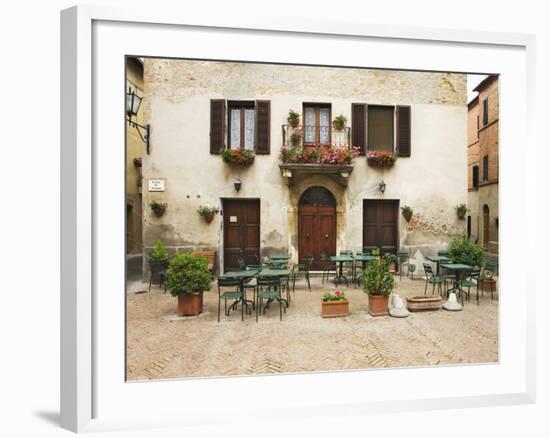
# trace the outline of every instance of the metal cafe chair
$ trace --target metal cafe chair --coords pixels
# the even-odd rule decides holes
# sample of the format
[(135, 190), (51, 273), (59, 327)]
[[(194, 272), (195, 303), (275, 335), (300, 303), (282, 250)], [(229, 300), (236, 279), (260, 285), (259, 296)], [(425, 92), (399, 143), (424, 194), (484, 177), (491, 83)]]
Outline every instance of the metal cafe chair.
[(433, 274), (432, 266), (428, 263), (423, 263), (424, 270), (426, 274), (426, 279), (425, 290), (424, 294), (426, 295), (428, 285), (431, 284), (432, 286), (432, 294), (434, 296), (436, 284), (440, 295), (442, 295), (442, 280), (439, 275)]
[(337, 275), (337, 267), (335, 262), (332, 262), (325, 252), (324, 251), (320, 253), (320, 259), (322, 267), (322, 284), (324, 284), (325, 280), (325, 278), (327, 282), (331, 274)]
[[(236, 305), (239, 300), (242, 300), (241, 316), (241, 320), (244, 320), (244, 309), (246, 306), (244, 303), (245, 298), (244, 296), (244, 292), (240, 290), (240, 282), (238, 279), (228, 278), (223, 278), (219, 277), (217, 282), (218, 286), (218, 322), (220, 322), (221, 300), (224, 300), (225, 315), (229, 317), (229, 312), (231, 307), (236, 308)], [(227, 303), (227, 299), (234, 300), (234, 302), (228, 309)], [(231, 290), (227, 290), (222, 292), (222, 288), (228, 288), (226, 287), (236, 288)]]
[(407, 274), (405, 275), (408, 275), (409, 258), (408, 252), (404, 251), (398, 251), (396, 257), (397, 257), (397, 261), (400, 279), (401, 281), (402, 279), (402, 274), (404, 269), (407, 269)]
[(295, 283), (297, 277), (303, 277), (306, 279), (309, 290), (311, 293), (311, 288), (310, 281), (309, 272), (314, 259), (313, 257), (307, 257), (303, 259), (302, 258), (302, 262), (294, 265), (291, 273), (292, 283), (292, 291), (295, 292)]
[[(257, 281), (258, 287), (256, 306), (256, 322), (258, 322), (258, 317), (259, 313), (262, 313), (262, 307), (264, 315), (268, 305), (273, 301), (278, 301), (280, 313), (280, 320), (282, 320), (282, 316), (283, 310), (286, 314), (286, 306), (281, 294), (282, 287), (281, 286), (281, 279), (278, 277), (258, 277)], [(264, 299), (268, 301), (265, 306), (263, 304)]]
[[(355, 261), (350, 261), (352, 262), (344, 262), (343, 265), (348, 271), (349, 273), (351, 270), (351, 278), (353, 279), (355, 276)], [(353, 257), (353, 251), (349, 250), (344, 250), (340, 251), (340, 256), (346, 256)]]

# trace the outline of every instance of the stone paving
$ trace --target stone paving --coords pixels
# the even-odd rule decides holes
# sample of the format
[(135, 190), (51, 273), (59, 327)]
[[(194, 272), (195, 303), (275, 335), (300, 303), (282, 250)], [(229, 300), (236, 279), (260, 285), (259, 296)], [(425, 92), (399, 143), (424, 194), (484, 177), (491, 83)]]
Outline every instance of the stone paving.
[[(498, 292), (492, 301), (487, 291), (480, 299), (480, 306), (476, 304), (474, 290), (471, 301), (466, 301), (464, 310), (457, 312), (441, 311), (413, 313), (407, 318), (373, 317), (368, 314), (368, 298), (360, 289), (341, 287), (350, 300), (351, 315), (346, 318), (320, 318), (321, 298), (324, 292), (336, 290), (332, 285), (321, 285), (321, 278), (312, 278), (312, 293), (300, 282), (292, 296), (291, 306), (280, 322), (278, 305), (273, 305), (256, 323), (254, 313), (241, 322), (240, 309), (225, 317), (222, 309), (221, 322), (217, 323), (217, 286), (204, 294), (204, 313), (197, 317), (180, 318), (176, 316), (176, 298), (154, 286), (149, 293), (127, 295), (127, 365), (127, 378), (131, 380), (224, 376), (399, 367), (422, 366), (498, 362)], [(397, 280), (396, 292), (403, 296), (424, 294), (424, 279), (420, 278)]]

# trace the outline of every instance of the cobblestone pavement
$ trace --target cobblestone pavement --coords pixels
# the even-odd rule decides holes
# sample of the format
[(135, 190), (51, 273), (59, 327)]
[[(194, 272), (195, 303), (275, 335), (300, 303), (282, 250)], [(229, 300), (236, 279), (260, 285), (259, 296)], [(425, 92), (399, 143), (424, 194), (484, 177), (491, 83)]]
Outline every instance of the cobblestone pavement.
[[(492, 301), (489, 292), (483, 295), (478, 306), (473, 291), (471, 301), (465, 301), (465, 310), (457, 312), (440, 311), (413, 313), (407, 318), (373, 317), (368, 314), (368, 298), (361, 290), (351, 287), (342, 289), (351, 301), (349, 318), (320, 318), (321, 298), (324, 292), (334, 290), (333, 286), (323, 287), (319, 278), (313, 278), (311, 292), (301, 283), (292, 296), (291, 306), (280, 322), (278, 305), (273, 305), (256, 323), (254, 313), (241, 322), (240, 309), (225, 317), (222, 307), (221, 323), (217, 322), (217, 287), (204, 294), (204, 313), (197, 317), (176, 318), (177, 299), (154, 286), (149, 293), (128, 295), (127, 340), (127, 375), (129, 380), (137, 380), (304, 372), (355, 369), (420, 366), (493, 362), (498, 361), (498, 293)], [(423, 295), (425, 282), (422, 278), (412, 279), (397, 280), (396, 292), (402, 296)]]

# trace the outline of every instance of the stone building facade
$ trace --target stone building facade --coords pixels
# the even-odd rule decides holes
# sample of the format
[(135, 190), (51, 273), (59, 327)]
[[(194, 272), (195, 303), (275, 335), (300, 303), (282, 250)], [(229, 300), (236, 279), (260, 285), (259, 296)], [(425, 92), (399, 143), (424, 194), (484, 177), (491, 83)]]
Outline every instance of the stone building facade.
[[(142, 156), (143, 142), (137, 130), (127, 123), (126, 128), (126, 206), (127, 213), (126, 234), (126, 250), (128, 254), (138, 254), (142, 252), (142, 177), (141, 173), (140, 160)], [(126, 64), (126, 93), (130, 90), (134, 91), (138, 96), (142, 97), (144, 92), (143, 79), (143, 65), (140, 59), (133, 57), (128, 57)], [(142, 123), (143, 113), (141, 110), (134, 119), (139, 123)]]
[(498, 211), (499, 146), (499, 108), (498, 75), (490, 75), (485, 79), (474, 89), (478, 94), (468, 105), (468, 203), (469, 211), (467, 219), (467, 231), (469, 238), (478, 242), (488, 251), (494, 254), (498, 253)]
[[(407, 250), (417, 261), (420, 273), (422, 258), (446, 246), (451, 238), (465, 235), (465, 221), (457, 218), (455, 205), (467, 202), (467, 156), (464, 146), (467, 140), (466, 76), (461, 74), (183, 60), (145, 58), (144, 63), (144, 120), (151, 125), (150, 154), (142, 150), (144, 187), (143, 196), (143, 246), (148, 252), (159, 238), (172, 251), (216, 250), (218, 271), (234, 267), (236, 254), (240, 254), (247, 263), (254, 263), (276, 252), (289, 252), (293, 263), (307, 256), (333, 255), (343, 250), (359, 251), (366, 247), (377, 246), (384, 252)], [(349, 165), (281, 161), (281, 148), (295, 141), (301, 151), (326, 151), (331, 145), (342, 148), (355, 145), (362, 154)], [(219, 148), (224, 148), (256, 150), (253, 163), (247, 166), (224, 163)], [(371, 150), (395, 151), (399, 155), (392, 167), (380, 168), (368, 165), (366, 155)], [(207, 203), (219, 210), (211, 224), (198, 215), (197, 208)], [(159, 219), (148, 206), (152, 200), (168, 203), (165, 214)], [(289, 108), (300, 114), (300, 126), (296, 129), (288, 126)], [(399, 208), (406, 205), (412, 207), (414, 214), (410, 223), (404, 219)], [(340, 114), (347, 119), (346, 127), (340, 131), (331, 123)], [(148, 183), (163, 184), (162, 191), (149, 191)]]

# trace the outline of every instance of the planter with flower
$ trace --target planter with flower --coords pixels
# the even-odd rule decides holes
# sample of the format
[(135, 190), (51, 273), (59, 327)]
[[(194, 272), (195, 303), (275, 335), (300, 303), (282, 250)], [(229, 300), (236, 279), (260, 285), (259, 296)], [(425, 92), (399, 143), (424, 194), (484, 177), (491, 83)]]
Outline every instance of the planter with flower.
[(178, 316), (195, 316), (199, 314), (203, 311), (203, 292), (209, 290), (212, 279), (212, 276), (208, 268), (208, 262), (207, 258), (189, 253), (178, 253), (170, 262), (166, 275), (166, 282), (171, 294), (178, 298)]
[(392, 167), (397, 159), (397, 155), (393, 152), (381, 151), (368, 151), (367, 154), (367, 162), (369, 166), (374, 167), (381, 168)]
[(254, 162), (255, 156), (254, 152), (252, 150), (244, 149), (229, 149), (225, 148), (221, 150), (220, 155), (225, 163), (237, 165), (250, 165)]
[(290, 126), (294, 128), (298, 127), (300, 123), (300, 114), (290, 109), (288, 114), (287, 121)]
[(356, 157), (358, 157), (360, 152), (358, 147), (339, 146), (327, 148), (323, 148), (319, 147), (306, 150), (302, 150), (294, 146), (284, 145), (281, 147), (280, 158), (283, 163), (289, 163), (314, 164), (342, 166), (350, 165)]
[(407, 205), (406, 205), (402, 207), (401, 208), (402, 214), (403, 216), (406, 220), (408, 223), (411, 219), (413, 214), (413, 211), (411, 207)]
[(368, 294), (369, 302), (369, 313), (373, 316), (383, 316), (388, 314), (388, 303), (389, 297), (395, 286), (395, 278), (389, 270), (389, 262), (384, 258), (378, 263), (369, 263), (363, 273), (363, 291)]
[(342, 131), (345, 127), (347, 122), (347, 118), (341, 114), (340, 113), (332, 122), (333, 128), (337, 131)]
[(459, 219), (464, 219), (466, 214), (468, 210), (467, 206), (465, 204), (461, 203), (462, 204), (459, 204), (455, 207), (457, 215)]
[(169, 204), (161, 202), (153, 201), (149, 204), (151, 209), (157, 217), (162, 217), (164, 214)]
[(333, 293), (325, 293), (323, 297), (321, 311), (321, 315), (323, 318), (336, 317), (344, 317), (350, 315), (349, 306), (349, 301), (343, 292), (337, 290)]
[(218, 213), (219, 210), (215, 207), (208, 205), (200, 205), (197, 211), (200, 216), (202, 216), (207, 223), (211, 223), (213, 219), (215, 214)]

